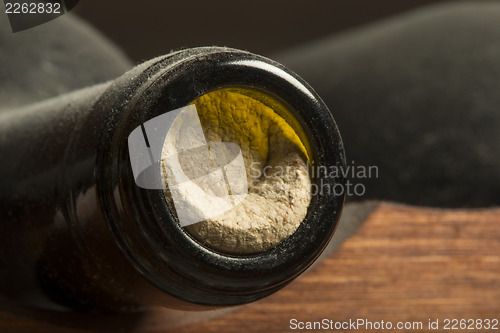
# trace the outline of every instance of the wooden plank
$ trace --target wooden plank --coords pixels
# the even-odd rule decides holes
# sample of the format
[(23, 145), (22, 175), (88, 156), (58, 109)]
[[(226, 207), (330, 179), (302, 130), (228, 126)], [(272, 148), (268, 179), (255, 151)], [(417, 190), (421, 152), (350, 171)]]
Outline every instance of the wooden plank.
[[(364, 319), (373, 323), (390, 321), (395, 325), (399, 322), (422, 322), (422, 329), (391, 329), (395, 332), (428, 332), (428, 320), (440, 320), (439, 331), (443, 331), (444, 318), (470, 319), (500, 319), (500, 209), (476, 210), (447, 210), (420, 208), (384, 203), (379, 205), (352, 237), (342, 244), (338, 250), (281, 291), (261, 301), (222, 314), (212, 313), (216, 318), (199, 323), (175, 328), (175, 332), (281, 332), (290, 330), (290, 319), (313, 322), (323, 320), (344, 321)], [(168, 321), (162, 311), (139, 315), (95, 316), (78, 316), (61, 326), (53, 315), (50, 319), (21, 314), (17, 311), (3, 310), (0, 314), (0, 332), (78, 332), (84, 321), (99, 321), (93, 328), (119, 328), (130, 331), (167, 331)], [(475, 329), (462, 331), (475, 332), (482, 330)], [(371, 331), (359, 328), (358, 332)]]

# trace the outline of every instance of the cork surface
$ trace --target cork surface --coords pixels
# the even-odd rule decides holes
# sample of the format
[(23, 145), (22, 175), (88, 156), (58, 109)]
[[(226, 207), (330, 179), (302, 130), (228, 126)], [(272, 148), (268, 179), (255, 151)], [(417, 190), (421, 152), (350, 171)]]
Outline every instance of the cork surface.
[[(269, 107), (255, 99), (240, 93), (223, 89), (207, 94), (194, 101), (203, 131), (204, 138), (198, 138), (199, 143), (188, 142), (190, 146), (202, 145), (204, 139), (209, 148), (209, 156), (204, 156), (202, 152), (179, 159), (182, 171), (193, 179), (184, 192), (175, 194), (186, 204), (176, 206), (177, 210), (182, 209), (198, 210), (200, 216), (207, 215), (203, 221), (186, 226), (186, 230), (197, 240), (213, 249), (224, 253), (237, 254), (249, 254), (261, 252), (275, 246), (293, 233), (304, 219), (311, 199), (310, 188), (310, 181), (305, 150), (299, 138), (290, 125)], [(235, 194), (225, 202), (214, 198), (227, 191), (226, 182), (230, 176), (213, 176), (214, 161), (211, 170), (200, 171), (204, 166), (203, 159), (213, 158), (215, 154), (213, 148), (215, 143), (230, 142), (239, 147), (244, 163), (244, 169), (238, 179), (233, 179), (240, 188), (245, 186), (245, 195), (239, 195), (240, 201), (234, 202)], [(164, 147), (164, 155), (171, 155), (176, 152), (182, 141), (193, 140), (195, 135), (187, 136), (188, 129), (178, 133), (179, 138), (167, 138)], [(211, 217), (215, 205), (232, 207), (219, 214)], [(164, 162), (164, 178), (176, 177)], [(222, 160), (232, 161), (233, 156), (219, 156)], [(198, 177), (194, 175), (207, 174), (212, 172), (212, 177)], [(231, 154), (230, 151), (218, 151), (217, 154)], [(207, 191), (214, 195), (207, 196)]]

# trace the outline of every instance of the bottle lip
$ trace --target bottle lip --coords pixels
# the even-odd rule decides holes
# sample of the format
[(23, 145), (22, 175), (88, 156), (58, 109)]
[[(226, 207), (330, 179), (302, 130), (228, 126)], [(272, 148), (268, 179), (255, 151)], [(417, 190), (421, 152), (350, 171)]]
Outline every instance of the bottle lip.
[[(341, 167), (345, 166), (344, 150), (339, 131), (327, 107), (310, 86), (294, 73), (272, 60), (243, 51), (225, 48), (207, 47), (182, 50), (151, 61), (127, 73), (115, 82), (110, 90), (121, 92), (121, 96), (110, 96), (105, 93), (99, 102), (113, 111), (101, 139), (108, 143), (98, 151), (96, 175), (98, 191), (101, 203), (107, 212), (106, 220), (116, 242), (131, 265), (153, 285), (180, 300), (190, 303), (210, 306), (243, 304), (262, 298), (281, 288), (311, 265), (327, 245), (337, 225), (345, 199), (345, 194), (319, 193), (313, 198), (306, 218), (294, 234), (272, 249), (254, 255), (240, 256), (218, 253), (198, 243), (182, 229), (166, 202), (163, 190), (144, 189), (136, 186), (130, 163), (127, 138), (131, 131), (146, 121), (162, 114), (185, 106), (198, 97), (215, 89), (238, 86), (252, 87), (273, 94), (291, 106), (291, 111), (303, 128), (311, 144), (313, 164)], [(345, 178), (329, 178), (319, 175), (315, 182), (345, 184)]]

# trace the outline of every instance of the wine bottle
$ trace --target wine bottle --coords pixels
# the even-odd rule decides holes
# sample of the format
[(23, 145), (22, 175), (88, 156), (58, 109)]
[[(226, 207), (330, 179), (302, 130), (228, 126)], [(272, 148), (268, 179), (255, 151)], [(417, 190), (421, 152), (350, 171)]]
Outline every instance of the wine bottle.
[[(148, 61), (132, 69), (113, 81), (93, 86), (44, 101), (0, 113), (1, 195), (0, 250), (0, 295), (14, 301), (47, 309), (60, 309), (123, 311), (158, 305), (178, 309), (197, 310), (248, 303), (269, 295), (283, 287), (308, 268), (321, 253), (334, 233), (346, 195), (329, 190), (312, 193), (305, 217), (289, 236), (268, 248), (251, 253), (235, 253), (214, 247), (193, 236), (180, 222), (179, 215), (164, 189), (139, 186), (134, 160), (136, 152), (130, 144), (131, 135), (140, 128), (147, 139), (147, 124), (156, 124), (155, 119), (190, 106), (200, 97), (215, 91), (228, 89), (235, 93), (244, 92), (268, 108), (273, 108), (290, 128), (294, 129), (303, 145), (308, 169), (317, 168), (310, 182), (319, 189), (332, 188), (345, 182), (341, 174), (331, 178), (322, 166), (341, 168), (345, 163), (343, 144), (337, 127), (329, 110), (310, 86), (294, 73), (272, 60), (240, 50), (216, 47), (203, 47), (177, 51)], [(150, 136), (145, 145), (151, 152), (155, 150)]]

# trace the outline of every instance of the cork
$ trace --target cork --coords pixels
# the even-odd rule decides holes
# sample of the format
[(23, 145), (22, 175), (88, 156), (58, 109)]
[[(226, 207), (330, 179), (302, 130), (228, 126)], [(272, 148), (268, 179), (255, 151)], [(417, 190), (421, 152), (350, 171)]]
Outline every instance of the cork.
[[(306, 216), (311, 199), (311, 182), (308, 172), (308, 156), (304, 145), (295, 131), (285, 120), (269, 106), (237, 89), (220, 89), (201, 96), (193, 102), (203, 133), (203, 138), (190, 135), (188, 129), (176, 134), (176, 138), (167, 136), (162, 153), (162, 161), (167, 161), (170, 156), (182, 156), (182, 161), (178, 164), (183, 173), (196, 180), (183, 185), (188, 189), (180, 194), (184, 202), (189, 203), (184, 206), (176, 205), (178, 214), (186, 214), (182, 209), (195, 211), (207, 215), (202, 220), (184, 227), (185, 231), (197, 241), (214, 250), (225, 254), (246, 255), (258, 253), (273, 248), (295, 232)], [(231, 143), (237, 148), (244, 165), (243, 177), (230, 179), (231, 175), (204, 177), (195, 176), (202, 174), (216, 174), (213, 167), (224, 167), (211, 162), (211, 169), (203, 160), (221, 153), (215, 151), (216, 143)], [(199, 147), (199, 152), (183, 156), (177, 143), (189, 141), (189, 145)], [(174, 177), (174, 172), (167, 163), (162, 163), (163, 176), (167, 185), (169, 179)], [(227, 189), (231, 195), (223, 201), (218, 193)], [(223, 183), (229, 179), (239, 184), (235, 187), (228, 187)], [(166, 188), (165, 194), (171, 203), (172, 188)], [(226, 206), (220, 214), (212, 214), (220, 206)], [(224, 160), (230, 161), (235, 156), (225, 156)], [(241, 189), (242, 183), (246, 186), (243, 193)]]

